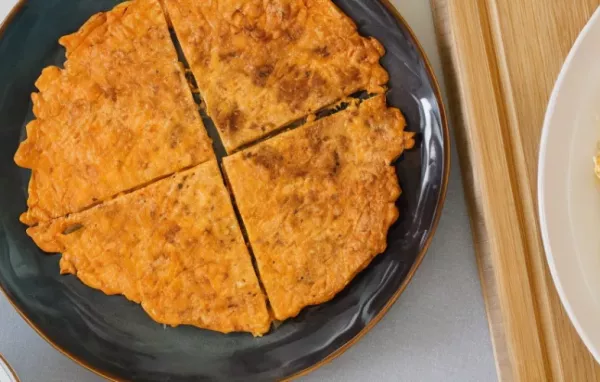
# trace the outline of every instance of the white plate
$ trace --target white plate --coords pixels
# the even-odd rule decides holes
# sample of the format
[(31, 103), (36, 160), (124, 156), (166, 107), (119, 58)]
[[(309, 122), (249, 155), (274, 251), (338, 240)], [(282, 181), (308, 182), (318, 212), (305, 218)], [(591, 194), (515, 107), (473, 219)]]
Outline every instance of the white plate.
[(2, 356), (0, 353), (0, 382), (18, 382), (18, 378), (17, 378), (8, 364)]
[(594, 177), (593, 157), (596, 153), (600, 139), (600, 9), (599, 7), (579, 36), (564, 65), (555, 86), (547, 111), (542, 137), (539, 161), (538, 191), (540, 219), (543, 239), (549, 267), (562, 302), (577, 331), (596, 359), (600, 363), (600, 181)]

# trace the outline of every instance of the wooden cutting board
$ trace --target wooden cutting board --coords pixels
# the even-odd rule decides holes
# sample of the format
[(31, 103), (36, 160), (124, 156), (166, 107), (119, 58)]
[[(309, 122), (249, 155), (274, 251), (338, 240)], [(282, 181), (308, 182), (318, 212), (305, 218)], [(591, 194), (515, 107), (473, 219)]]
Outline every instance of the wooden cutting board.
[(444, 61), (450, 101), (449, 110), (453, 122), (470, 211), (489, 321), (500, 381), (600, 381), (600, 368), (577, 335), (560, 302), (547, 267), (537, 220), (537, 160), (543, 119), (550, 94), (563, 62), (578, 34), (599, 4), (600, 0), (432, 0), (441, 51)]

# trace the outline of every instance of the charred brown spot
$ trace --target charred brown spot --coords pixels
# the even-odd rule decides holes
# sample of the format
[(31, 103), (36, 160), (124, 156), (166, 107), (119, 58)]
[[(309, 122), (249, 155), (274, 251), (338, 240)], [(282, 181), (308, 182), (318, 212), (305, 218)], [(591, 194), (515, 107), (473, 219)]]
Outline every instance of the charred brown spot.
[(285, 20), (289, 19), (292, 15), (291, 5), (288, 3), (284, 3), (281, 8), (281, 17), (282, 21)]
[[(235, 300), (231, 297), (227, 297), (227, 308), (230, 309), (234, 309), (238, 307), (239, 306)], [(229, 277), (227, 276), (229, 275), (225, 274), (226, 277), (224, 278), (226, 279)]]
[[(248, 126), (248, 130), (255, 130), (259, 129), (264, 132), (266, 131), (266, 126), (264, 125), (260, 125), (255, 122), (253, 122)], [(268, 129), (271, 130), (272, 130), (272, 128)]]
[(210, 63), (210, 55), (206, 54), (202, 54), (198, 53), (194, 58), (191, 64), (191, 67), (199, 66), (200, 67), (209, 67)]
[(311, 88), (321, 88), (325, 86), (326, 85), (326, 81), (318, 72), (314, 72), (311, 77), (310, 84)]
[(117, 98), (117, 94), (116, 90), (112, 87), (111, 87), (103, 89), (103, 90), (105, 97), (109, 99), (114, 102), (116, 102)]
[(240, 27), (244, 24), (245, 20), (245, 19), (244, 15), (240, 9), (238, 9), (232, 14), (231, 19), (231, 21), (235, 26)]
[(252, 76), (252, 80), (255, 85), (260, 87), (264, 87), (266, 84), (269, 77), (273, 71), (274, 70), (274, 66), (270, 64), (265, 64), (267, 65), (262, 65), (256, 68), (253, 73)]
[(338, 144), (342, 151), (345, 152), (349, 151), (350, 147), (350, 139), (347, 137), (342, 135), (338, 137)]
[(309, 95), (309, 90), (310, 72), (302, 71), (297, 67), (293, 66), (288, 73), (280, 82), (278, 92), (278, 99), (280, 102), (287, 103), (292, 110), (299, 110)]
[(332, 176), (336, 176), (339, 171), (341, 165), (340, 158), (340, 157), (337, 151), (334, 151), (333, 154), (333, 166), (330, 173), (331, 175)]
[(289, 170), (294, 177), (302, 178), (307, 176), (309, 172), (308, 171), (306, 168), (299, 167), (295, 167)]
[(222, 129), (229, 132), (234, 132), (238, 130), (244, 122), (245, 120), (243, 113), (238, 109), (237, 104), (229, 113), (221, 114), (219, 119), (217, 118), (218, 122), (218, 126)]
[(265, 42), (269, 40), (270, 40), (269, 36), (265, 31), (261, 29), (255, 28), (249, 32), (251, 37), (256, 40), (260, 42), (260, 41)]
[(285, 30), (285, 36), (289, 42), (293, 42), (297, 40), (301, 37), (304, 32), (304, 28), (300, 25), (296, 25), (289, 28)]
[(164, 236), (165, 236), (166, 241), (172, 244), (176, 241), (175, 240), (177, 234), (181, 229), (181, 227), (177, 224), (173, 224), (167, 231)]
[(119, 212), (119, 210), (113, 206), (105, 204), (101, 204), (97, 205), (103, 210), (103, 212), (107, 218), (112, 218), (116, 216)]
[(284, 158), (280, 153), (275, 150), (270, 148), (269, 146), (265, 146), (255, 153), (251, 158), (257, 165), (266, 169), (269, 173), (270, 177), (275, 177), (280, 169), (284, 162)]
[(219, 56), (220, 61), (227, 62), (231, 61), (233, 59), (238, 57), (239, 55), (239, 53), (235, 51), (230, 51), (232, 52), (228, 52), (220, 53)]
[(241, 122), (242, 116), (241, 112), (237, 109), (228, 115), (228, 125), (231, 130), (237, 130), (238, 124)]
[(360, 78), (361, 74), (359, 69), (351, 66), (346, 71), (342, 71), (341, 73), (342, 77), (342, 81), (346, 84), (352, 84), (360, 80)]
[(171, 148), (175, 148), (180, 143), (181, 137), (185, 132), (185, 127), (181, 124), (178, 123), (173, 126), (169, 139), (169, 143)]
[(78, 118), (83, 114), (87, 113), (90, 107), (88, 103), (84, 100), (80, 99), (81, 100), (74, 101), (71, 108), (69, 112), (72, 118)]
[(314, 49), (314, 53), (324, 58), (331, 56), (329, 50), (327, 46), (321, 46), (323, 47), (318, 47)]

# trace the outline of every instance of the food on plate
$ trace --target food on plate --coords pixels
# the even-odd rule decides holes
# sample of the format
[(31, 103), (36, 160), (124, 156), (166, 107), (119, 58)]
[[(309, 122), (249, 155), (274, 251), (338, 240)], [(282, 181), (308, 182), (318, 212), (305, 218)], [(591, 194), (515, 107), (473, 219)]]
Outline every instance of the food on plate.
[(358, 106), (354, 102), (348, 109), (285, 133), (223, 159), (225, 171), (249, 238), (261, 278), (276, 319), (281, 320), (295, 316), (306, 306), (322, 303), (331, 299), (349, 283), (355, 275), (367, 266), (375, 256), (385, 250), (387, 231), (399, 215), (395, 203), (401, 192), (395, 170), (391, 165), (404, 151), (414, 146), (413, 133), (405, 132), (405, 121), (399, 109), (387, 108), (385, 96), (380, 95), (363, 102)]
[[(226, 333), (244, 331), (259, 336), (269, 331), (272, 317), (266, 303), (268, 297), (274, 318), (281, 320), (296, 316), (304, 307), (329, 301), (380, 253), (385, 251), (387, 232), (399, 215), (395, 203), (401, 192), (392, 162), (414, 145), (413, 133), (405, 132), (405, 119), (398, 109), (387, 107), (384, 90), (388, 75), (378, 62), (385, 51), (376, 39), (360, 37), (353, 22), (329, 0), (219, 0), (207, 2), (182, 0), (133, 0), (90, 18), (79, 31), (60, 40), (66, 49), (66, 68), (46, 67), (36, 84), (40, 92), (32, 94), (35, 118), (27, 127), (27, 137), (15, 155), (16, 164), (32, 169), (27, 212), (20, 216), (37, 245), (46, 252), (61, 252), (60, 273), (76, 275), (84, 284), (110, 295), (120, 294), (141, 305), (154, 321), (174, 326), (190, 325)], [(174, 48), (163, 9), (167, 10), (226, 151), (239, 151), (223, 160), (232, 196), (224, 185), (211, 144)], [(257, 274), (230, 199), (235, 198), (256, 260)], [(330, 116), (315, 120), (319, 109), (336, 104)], [(373, 97), (363, 101), (347, 97), (363, 89)], [(282, 133), (287, 124), (304, 119), (308, 122)]]
[(212, 160), (186, 171), (178, 173), (153, 184), (81, 212), (40, 224), (27, 230), (38, 246), (48, 252), (61, 252), (60, 269), (62, 274), (74, 274), (84, 283), (109, 295), (122, 294), (141, 305), (155, 321), (174, 326), (186, 324), (222, 332), (246, 331), (260, 336), (269, 330), (271, 319), (266, 307), (265, 296), (261, 290), (216, 161)]
[(39, 92), (32, 95), (35, 118), (27, 127), (27, 138), (20, 146), (15, 156), (18, 166), (33, 169), (29, 187), (28, 211), (20, 217), (24, 223), (31, 225), (78, 211), (107, 199), (121, 192), (132, 189), (174, 172), (206, 161), (214, 157), (211, 141), (206, 133), (170, 36), (164, 14), (158, 0), (136, 0), (121, 4), (109, 12), (97, 14), (87, 21), (77, 33), (61, 38), (60, 42), (66, 49), (67, 60), (64, 69), (52, 66), (44, 69), (36, 84)]
[(388, 80), (388, 75), (379, 62), (385, 51), (377, 40), (360, 36), (353, 21), (329, 0), (218, 0), (214, 1), (178, 0), (165, 0), (166, 9), (197, 82), (201, 94), (206, 103), (208, 114), (214, 121), (227, 151), (231, 152), (292, 122), (317, 111), (357, 91), (366, 90), (372, 93), (380, 93)]

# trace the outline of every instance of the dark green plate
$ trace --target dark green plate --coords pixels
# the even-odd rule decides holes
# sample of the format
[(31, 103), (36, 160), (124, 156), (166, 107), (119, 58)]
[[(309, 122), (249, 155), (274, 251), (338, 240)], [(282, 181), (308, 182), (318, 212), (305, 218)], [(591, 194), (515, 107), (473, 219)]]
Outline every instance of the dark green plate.
[(380, 0), (341, 0), (335, 1), (358, 25), (362, 34), (378, 37), (388, 51), (382, 62), (391, 75), (389, 103), (405, 112), (409, 130), (419, 132), (417, 148), (406, 153), (397, 164), (397, 170), (404, 193), (398, 201), (401, 217), (389, 232), (388, 248), (342, 292), (328, 303), (306, 309), (297, 317), (287, 321), (260, 339), (246, 334), (221, 334), (189, 327), (167, 328), (155, 323), (136, 305), (118, 296), (110, 297), (85, 286), (72, 276), (59, 276), (58, 257), (42, 254), (25, 232), (25, 228), (18, 220), (19, 214), (26, 210), (27, 185), (30, 173), (14, 165), (13, 156), (24, 135), (24, 127), (32, 118), (30, 95), (34, 90), (34, 83), (43, 68), (50, 64), (61, 65), (64, 60), (64, 50), (56, 43), (60, 36), (76, 31), (93, 13), (111, 9), (118, 0), (27, 0), (18, 5), (0, 31), (0, 285), (19, 312), (43, 337), (81, 364), (109, 378), (141, 380), (211, 380), (244, 381), (280, 379), (311, 370), (342, 352), (376, 323), (401, 293), (422, 259), (436, 227), (445, 195), (449, 169), (448, 132), (438, 89), (431, 70), (416, 40), (395, 10)]

